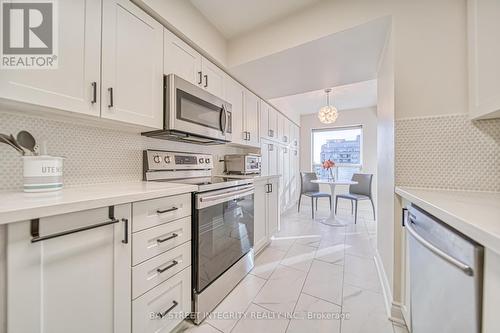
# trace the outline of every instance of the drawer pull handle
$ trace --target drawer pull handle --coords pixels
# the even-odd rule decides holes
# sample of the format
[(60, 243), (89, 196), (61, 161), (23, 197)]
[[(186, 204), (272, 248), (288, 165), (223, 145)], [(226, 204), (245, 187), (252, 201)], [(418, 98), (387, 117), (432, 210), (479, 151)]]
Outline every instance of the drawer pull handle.
[(168, 315), (168, 313), (172, 311), (178, 304), (178, 302), (176, 301), (172, 301), (173, 305), (167, 309), (167, 310), (162, 313), (158, 313), (158, 317), (161, 319)]
[(162, 273), (177, 265), (179, 262), (175, 260), (173, 260), (171, 264), (162, 269), (158, 268), (157, 271), (158, 273)]
[(176, 207), (174, 207), (164, 210), (157, 210), (157, 214), (162, 214), (178, 210), (180, 208)]
[(157, 239), (158, 244), (159, 243), (163, 243), (164, 242), (175, 238), (178, 237), (178, 234), (174, 233), (172, 235), (163, 239)]

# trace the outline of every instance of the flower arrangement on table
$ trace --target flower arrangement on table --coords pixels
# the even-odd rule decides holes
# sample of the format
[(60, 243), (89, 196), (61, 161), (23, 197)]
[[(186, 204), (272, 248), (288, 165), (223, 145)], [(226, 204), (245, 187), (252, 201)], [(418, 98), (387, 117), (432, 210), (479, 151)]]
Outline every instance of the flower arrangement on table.
[(332, 180), (334, 180), (333, 169), (336, 165), (335, 162), (329, 159), (322, 162), (322, 168), (329, 171), (330, 177), (328, 177)]

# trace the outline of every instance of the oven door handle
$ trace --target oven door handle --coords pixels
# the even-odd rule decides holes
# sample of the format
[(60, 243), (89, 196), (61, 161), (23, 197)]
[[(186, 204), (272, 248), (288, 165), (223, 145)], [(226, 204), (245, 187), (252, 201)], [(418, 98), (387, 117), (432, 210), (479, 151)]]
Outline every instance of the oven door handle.
[(204, 208), (228, 201), (237, 199), (254, 193), (254, 187), (252, 187), (239, 190), (226, 193), (209, 196), (197, 198), (196, 207), (198, 209)]

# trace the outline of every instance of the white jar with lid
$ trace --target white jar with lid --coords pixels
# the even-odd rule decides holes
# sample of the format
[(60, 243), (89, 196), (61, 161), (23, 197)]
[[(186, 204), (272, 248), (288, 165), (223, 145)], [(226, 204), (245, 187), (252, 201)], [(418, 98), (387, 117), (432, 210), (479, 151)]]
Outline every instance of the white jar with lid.
[(46, 155), (41, 156), (23, 156), (23, 166), (24, 188), (24, 192), (41, 192), (56, 191), (63, 188), (63, 165), (64, 157), (57, 157)]

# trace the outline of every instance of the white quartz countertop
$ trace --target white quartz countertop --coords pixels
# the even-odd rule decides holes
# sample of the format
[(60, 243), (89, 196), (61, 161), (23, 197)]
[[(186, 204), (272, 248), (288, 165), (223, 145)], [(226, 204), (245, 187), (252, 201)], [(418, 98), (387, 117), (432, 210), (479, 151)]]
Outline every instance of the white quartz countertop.
[(278, 174), (276, 175), (265, 175), (267, 176), (259, 175), (236, 175), (230, 174), (232, 175), (222, 174), (224, 175), (219, 175), (219, 177), (233, 178), (236, 179), (254, 179), (255, 181), (266, 180), (274, 178), (278, 178), (282, 176)]
[(90, 209), (139, 201), (191, 192), (196, 190), (197, 186), (184, 184), (156, 182), (125, 182), (72, 187), (68, 187), (56, 192), (34, 193), (26, 193), (18, 191), (6, 191), (0, 192), (0, 224), (4, 224), (38, 218), (68, 213), (83, 210)]
[(426, 189), (403, 187), (396, 187), (397, 194), (418, 206), (469, 237), (484, 246), (500, 254), (500, 192), (480, 192)]

